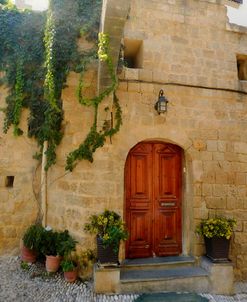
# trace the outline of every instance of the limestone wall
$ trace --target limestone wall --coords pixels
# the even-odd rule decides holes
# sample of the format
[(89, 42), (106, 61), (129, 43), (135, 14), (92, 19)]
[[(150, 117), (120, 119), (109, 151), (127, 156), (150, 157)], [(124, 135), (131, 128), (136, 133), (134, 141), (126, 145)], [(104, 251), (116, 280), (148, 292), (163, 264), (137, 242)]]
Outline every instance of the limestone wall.
[[(35, 221), (38, 207), (37, 200), (39, 192), (39, 172), (37, 160), (32, 159), (33, 154), (36, 152), (36, 143), (32, 140), (27, 138), (27, 131), (26, 120), (28, 116), (28, 112), (25, 109), (22, 115), (22, 121), (20, 126), (24, 133), (23, 137), (14, 137), (12, 127), (6, 135), (2, 131), (4, 115), (0, 110), (0, 119), (1, 123), (0, 130), (0, 255), (5, 254), (15, 254), (19, 252), (18, 249), (23, 233), (28, 226)], [(0, 108), (5, 108), (5, 98), (8, 94), (7, 89), (1, 89), (0, 94)], [(14, 176), (13, 185), (7, 187), (8, 177)]]
[[(238, 223), (232, 242), (231, 257), (234, 262), (236, 278), (247, 279), (247, 194), (246, 190), (247, 174), (247, 98), (244, 92), (246, 83), (238, 80), (237, 71), (236, 54), (247, 54), (247, 35), (241, 31), (232, 31), (227, 24), (226, 8), (217, 1), (184, 1), (132, 0), (130, 13), (125, 28), (125, 38), (143, 40), (143, 69), (124, 68), (119, 76), (120, 81), (117, 93), (123, 112), (123, 124), (120, 132), (95, 153), (94, 162), (81, 161), (72, 173), (66, 173), (64, 169), (67, 154), (78, 146), (83, 141), (93, 121), (93, 109), (79, 105), (75, 93), (79, 76), (71, 73), (67, 81), (68, 87), (63, 91), (65, 135), (59, 148), (57, 164), (48, 171), (48, 224), (59, 229), (68, 228), (84, 248), (94, 246), (93, 239), (82, 230), (90, 214), (98, 213), (106, 208), (114, 210), (124, 215), (124, 167), (129, 150), (139, 142), (145, 140), (159, 140), (176, 144), (184, 148), (183, 205), (183, 250), (184, 254), (201, 255), (204, 249), (203, 241), (195, 236), (194, 231), (196, 224), (203, 218), (217, 214), (233, 216), (237, 219)], [(33, 212), (34, 199), (31, 190), (30, 180), (36, 163), (31, 160), (32, 147), (26, 144), (26, 139), (19, 138), (20, 150), (26, 150), (24, 159), (20, 162), (18, 158), (12, 159), (8, 151), (16, 140), (11, 135), (5, 136), (1, 135), (1, 155), (1, 167), (5, 174), (9, 166), (26, 174), (25, 192), (30, 198), (28, 210), (23, 205), (22, 210)], [(160, 89), (164, 89), (169, 102), (167, 114), (160, 115), (153, 109)], [(92, 87), (87, 90), (88, 95), (95, 93), (96, 70), (92, 68), (86, 75), (85, 82)], [(15, 198), (8, 199), (11, 193), (5, 188), (1, 188), (1, 198), (5, 195), (4, 204), (16, 203)], [(102, 111), (100, 119), (109, 119), (108, 113)], [(4, 227), (4, 240), (9, 241)], [(12, 247), (16, 243), (16, 239), (12, 239)], [(34, 217), (29, 214), (24, 217)], [(14, 227), (18, 231), (19, 225)]]
[[(69, 228), (85, 248), (94, 244), (92, 238), (83, 232), (83, 226), (90, 214), (99, 212), (108, 207), (124, 214), (124, 168), (127, 155), (130, 149), (140, 141), (157, 139), (177, 144), (184, 149), (184, 163), (183, 252), (188, 254), (201, 255), (204, 249), (202, 240), (196, 237), (194, 233), (195, 225), (202, 219), (209, 215), (222, 214), (237, 217), (238, 225), (233, 240), (231, 257), (235, 264), (235, 274), (237, 278), (247, 278), (244, 262), (247, 252), (245, 243), (247, 210), (246, 189), (247, 158), (246, 153), (246, 95), (237, 91), (245, 88), (245, 83), (238, 80), (236, 58), (237, 53), (247, 53), (246, 35), (240, 32), (236, 33), (227, 28), (227, 19), (225, 7), (212, 1), (142, 1), (132, 1), (131, 10), (125, 28), (125, 38), (143, 40), (143, 69), (124, 68), (120, 76), (120, 84), (117, 92), (123, 111), (123, 125), (120, 132), (102, 148), (96, 152), (94, 163), (80, 162), (73, 172), (65, 175), (63, 168), (66, 154), (80, 143), (87, 133), (92, 115), (91, 109), (80, 107), (74, 95), (74, 74), (69, 77), (69, 87), (64, 91), (65, 125), (65, 137), (60, 147), (58, 165), (50, 171), (49, 206), (48, 219), (51, 224), (60, 228)], [(169, 99), (168, 114), (158, 116), (153, 107), (161, 87)], [(108, 116), (99, 117), (104, 120)]]

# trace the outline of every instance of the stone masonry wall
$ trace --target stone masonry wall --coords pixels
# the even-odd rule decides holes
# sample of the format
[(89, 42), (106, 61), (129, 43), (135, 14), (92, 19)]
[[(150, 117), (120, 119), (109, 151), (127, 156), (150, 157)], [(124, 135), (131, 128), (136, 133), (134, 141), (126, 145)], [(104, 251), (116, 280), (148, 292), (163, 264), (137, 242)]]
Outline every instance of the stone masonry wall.
[[(0, 110), (0, 119), (1, 123), (0, 130), (0, 255), (5, 254), (17, 254), (19, 246), (23, 233), (28, 226), (35, 221), (37, 213), (38, 205), (36, 200), (38, 193), (36, 184), (39, 173), (37, 161), (33, 160), (32, 157), (36, 150), (36, 144), (34, 141), (27, 138), (27, 131), (26, 120), (28, 116), (28, 112), (25, 109), (22, 116), (22, 121), (20, 126), (24, 133), (22, 137), (15, 138), (13, 135), (13, 129), (10, 127), (8, 134), (3, 134), (2, 129), (4, 118), (4, 114)], [(0, 94), (0, 107), (5, 108), (5, 99), (8, 93), (6, 89), (1, 89)], [(13, 187), (6, 187), (7, 176), (14, 176)]]
[[(83, 231), (83, 225), (91, 214), (98, 213), (107, 208), (117, 211), (124, 216), (124, 170), (126, 158), (130, 149), (143, 140), (159, 140), (176, 144), (182, 147), (184, 151), (183, 202), (183, 253), (199, 256), (204, 252), (203, 241), (194, 234), (195, 227), (200, 220), (211, 215), (225, 215), (236, 217), (238, 224), (232, 241), (231, 258), (234, 262), (236, 278), (247, 279), (247, 129), (247, 110), (246, 83), (238, 80), (237, 71), (236, 54), (247, 54), (247, 35), (241, 31), (232, 31), (227, 24), (226, 8), (215, 1), (184, 1), (132, 0), (130, 13), (125, 28), (125, 38), (143, 40), (143, 69), (124, 68), (119, 76), (120, 81), (117, 93), (123, 112), (123, 124), (119, 133), (112, 138), (112, 143), (108, 140), (103, 148), (96, 151), (93, 164), (85, 161), (80, 162), (72, 173), (66, 173), (64, 169), (67, 154), (79, 145), (85, 137), (92, 123), (93, 113), (92, 109), (79, 105), (75, 93), (79, 76), (71, 73), (67, 81), (68, 87), (63, 91), (65, 136), (58, 150), (57, 164), (48, 171), (48, 224), (59, 229), (68, 228), (85, 249), (94, 246), (94, 239)], [(28, 153), (19, 165), (17, 159), (11, 159), (8, 152), (16, 139), (0, 135), (5, 157), (5, 161), (18, 171), (25, 171), (27, 176), (26, 191), (30, 193), (30, 205), (35, 205), (29, 181), (35, 165)], [(164, 89), (169, 102), (167, 113), (159, 116), (153, 108), (160, 89)], [(86, 75), (85, 82), (90, 86), (97, 79), (95, 69), (91, 69)], [(8, 199), (6, 190), (1, 188), (1, 200), (4, 195), (4, 204), (15, 203), (14, 198)], [(95, 91), (95, 84), (86, 92), (92, 95)], [(26, 140), (19, 138), (20, 148), (25, 146)], [(105, 112), (101, 119), (109, 118)], [(32, 153), (31, 149), (26, 146), (27, 152)]]
[[(50, 179), (48, 220), (51, 224), (60, 228), (69, 228), (85, 248), (93, 245), (93, 238), (83, 232), (83, 226), (90, 214), (98, 213), (106, 208), (112, 209), (124, 215), (124, 168), (127, 155), (130, 149), (140, 141), (157, 139), (177, 144), (184, 149), (184, 165), (186, 169), (184, 176), (183, 252), (187, 254), (201, 255), (204, 249), (203, 241), (194, 234), (195, 227), (200, 220), (209, 216), (222, 214), (236, 217), (238, 224), (232, 243), (231, 256), (234, 262), (236, 278), (247, 278), (247, 265), (244, 264), (247, 253), (246, 238), (247, 197), (246, 192), (247, 168), (246, 95), (236, 90), (245, 89), (245, 83), (238, 80), (237, 73), (236, 54), (247, 54), (246, 34), (240, 32), (236, 33), (226, 28), (227, 23), (226, 8), (211, 1), (132, 1), (130, 14), (125, 27), (125, 38), (143, 40), (143, 69), (124, 69), (120, 76), (120, 84), (117, 92), (123, 111), (123, 126), (117, 135), (95, 154), (94, 163), (80, 162), (74, 171), (65, 175), (63, 168), (66, 154), (80, 143), (87, 133), (92, 114), (90, 109), (80, 107), (74, 95), (74, 75), (70, 75), (69, 86), (64, 92), (65, 124), (65, 137), (59, 149), (59, 163), (49, 174)], [(167, 114), (158, 116), (153, 107), (161, 87), (170, 101)], [(106, 114), (98, 118), (107, 119)]]

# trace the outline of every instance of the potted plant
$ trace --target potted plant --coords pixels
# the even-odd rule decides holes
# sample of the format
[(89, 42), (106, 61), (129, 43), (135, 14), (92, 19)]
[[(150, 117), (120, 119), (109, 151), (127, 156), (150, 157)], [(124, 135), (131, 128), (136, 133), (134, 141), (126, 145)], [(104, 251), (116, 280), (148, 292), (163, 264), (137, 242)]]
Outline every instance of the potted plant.
[(57, 253), (62, 257), (70, 256), (71, 252), (75, 251), (77, 242), (74, 238), (70, 235), (68, 230), (64, 230), (66, 231), (60, 232), (58, 233), (56, 243)]
[(46, 228), (45, 233), (43, 238), (42, 247), (42, 252), (43, 254), (46, 258), (46, 262), (45, 263), (47, 272), (56, 272), (59, 268), (61, 259), (57, 252), (57, 242), (58, 232), (53, 231), (52, 229)]
[(76, 281), (77, 277), (77, 264), (75, 260), (71, 260), (73, 259), (71, 257), (67, 257), (61, 262), (61, 266), (64, 273), (64, 277), (66, 281), (71, 283)]
[(42, 225), (37, 224), (33, 224), (26, 230), (24, 234), (22, 239), (23, 241), (23, 245), (21, 249), (21, 259), (26, 262), (33, 263), (36, 261), (37, 256), (40, 252), (42, 240), (44, 232), (44, 227), (43, 229)]
[(94, 215), (90, 216), (90, 222), (85, 224), (84, 230), (89, 232), (92, 234), (96, 234), (97, 242), (97, 258), (99, 262), (103, 264), (110, 263), (118, 263), (118, 259), (119, 245), (121, 240), (127, 240), (128, 234), (124, 224), (121, 218), (118, 214), (113, 211), (105, 210), (104, 212), (98, 215)]
[(42, 251), (43, 253), (46, 257), (46, 270), (49, 272), (56, 272), (59, 268), (61, 260), (61, 258), (67, 255), (72, 251), (75, 250), (76, 242), (71, 236), (67, 230), (60, 232), (53, 231), (52, 229), (46, 229), (43, 241), (43, 247)]
[(228, 261), (229, 248), (230, 244), (230, 239), (232, 235), (234, 226), (236, 225), (236, 220), (231, 218), (219, 217), (214, 218), (210, 218), (202, 221), (196, 229), (196, 233), (204, 237), (205, 244), (206, 250), (206, 256), (210, 258), (212, 261), (217, 262), (224, 261)]
[(92, 277), (93, 267), (93, 266), (96, 261), (96, 254), (94, 250), (88, 249), (81, 252), (78, 257), (78, 274), (81, 280), (87, 280), (91, 278)]

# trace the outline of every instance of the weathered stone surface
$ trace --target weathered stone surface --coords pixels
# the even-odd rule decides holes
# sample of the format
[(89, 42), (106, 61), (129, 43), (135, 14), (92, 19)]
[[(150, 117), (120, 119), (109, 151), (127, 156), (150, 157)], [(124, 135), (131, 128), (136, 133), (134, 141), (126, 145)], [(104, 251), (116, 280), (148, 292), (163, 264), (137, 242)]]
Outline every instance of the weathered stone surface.
[[(232, 244), (231, 257), (235, 264), (234, 273), (239, 278), (247, 278), (247, 264), (245, 260), (247, 253), (247, 194), (246, 190), (247, 176), (247, 129), (246, 125), (247, 97), (237, 92), (227, 90), (239, 89), (237, 76), (236, 53), (246, 52), (247, 37), (245, 33), (237, 33), (226, 30), (227, 17), (225, 7), (218, 1), (170, 1), (146, 0), (140, 1), (132, 0), (128, 19), (124, 28), (124, 37), (143, 40), (143, 69), (123, 68), (117, 93), (123, 112), (123, 124), (119, 133), (106, 142), (105, 146), (96, 151), (93, 164), (82, 160), (71, 174), (64, 172), (67, 153), (78, 147), (86, 136), (93, 122), (93, 109), (81, 106), (77, 101), (75, 92), (78, 81), (78, 75), (72, 72), (67, 79), (67, 85), (62, 94), (64, 112), (64, 137), (57, 151), (57, 163), (48, 173), (48, 224), (58, 229), (68, 228), (84, 247), (94, 247), (94, 239), (83, 231), (83, 227), (89, 216), (109, 208), (123, 215), (125, 206), (124, 172), (126, 160), (129, 150), (139, 142), (146, 140), (157, 140), (177, 144), (184, 150), (183, 173), (183, 221), (183, 239), (184, 253), (194, 252), (197, 256), (204, 253), (203, 242), (194, 236), (194, 227), (203, 218), (218, 215), (226, 215), (237, 219), (238, 223)], [(34, 141), (26, 138), (27, 128), (25, 124), (28, 112), (24, 109), (21, 127), (24, 131), (24, 137), (14, 138), (10, 130), (7, 136), (0, 131), (0, 253), (3, 254), (15, 249), (26, 227), (35, 220), (40, 187), (38, 163), (31, 158), (37, 149)], [(94, 64), (85, 76), (86, 96), (96, 95), (97, 73)], [(167, 113), (159, 116), (154, 108), (160, 89), (164, 89), (165, 95), (169, 100)], [(10, 175), (15, 176), (14, 188), (5, 188), (5, 177)], [(99, 130), (103, 121), (109, 118), (103, 107), (98, 116)], [(0, 91), (0, 107), (5, 107), (6, 88)], [(4, 119), (4, 113), (0, 111), (0, 121)], [(110, 110), (112, 98), (107, 99)], [(114, 34), (121, 29), (117, 27), (113, 29)], [(84, 41), (80, 41), (80, 50), (83, 46)], [(124, 258), (124, 245), (121, 253)]]

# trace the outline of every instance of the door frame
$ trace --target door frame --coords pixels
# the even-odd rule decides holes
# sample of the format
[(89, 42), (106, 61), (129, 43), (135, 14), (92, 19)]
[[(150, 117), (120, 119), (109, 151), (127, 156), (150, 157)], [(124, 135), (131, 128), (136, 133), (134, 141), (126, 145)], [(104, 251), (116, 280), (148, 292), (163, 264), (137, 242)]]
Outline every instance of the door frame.
[[(168, 142), (163, 140), (145, 140), (137, 143), (128, 151), (127, 156), (125, 161), (124, 172), (124, 202), (123, 207), (124, 207), (123, 211), (124, 217), (125, 222), (127, 217), (126, 209), (127, 193), (126, 195), (127, 187), (127, 163), (128, 157), (130, 153), (138, 144), (145, 143), (156, 144), (154, 143), (161, 144), (166, 144), (173, 145), (180, 148), (181, 150), (181, 165), (180, 169), (181, 185), (181, 238), (182, 244), (181, 242), (182, 253), (180, 254), (186, 255), (190, 253), (192, 251), (188, 251), (188, 245), (183, 243), (186, 241), (186, 234), (189, 234), (188, 230), (185, 231), (184, 225), (185, 217), (186, 217), (185, 212), (185, 207), (184, 202), (185, 192), (184, 188), (185, 180), (185, 176), (184, 174), (185, 170), (185, 166), (184, 151), (182, 147), (172, 142)], [(127, 257), (127, 252), (126, 243), (125, 246), (125, 257)]]

